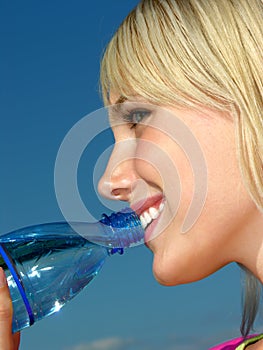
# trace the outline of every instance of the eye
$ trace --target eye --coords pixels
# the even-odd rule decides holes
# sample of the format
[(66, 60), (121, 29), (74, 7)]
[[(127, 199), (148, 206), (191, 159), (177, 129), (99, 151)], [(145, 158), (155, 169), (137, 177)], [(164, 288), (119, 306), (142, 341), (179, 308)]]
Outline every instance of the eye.
[(131, 111), (127, 114), (123, 116), (123, 118), (127, 123), (132, 124), (131, 128), (134, 128), (141, 122), (146, 118), (150, 116), (151, 112), (147, 110), (142, 110), (140, 109)]

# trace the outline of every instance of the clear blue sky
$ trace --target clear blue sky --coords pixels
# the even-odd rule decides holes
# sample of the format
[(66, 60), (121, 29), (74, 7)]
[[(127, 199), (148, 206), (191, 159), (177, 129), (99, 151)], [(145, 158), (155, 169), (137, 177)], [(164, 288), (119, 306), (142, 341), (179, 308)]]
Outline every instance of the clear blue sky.
[[(53, 183), (54, 163), (59, 146), (66, 133), (81, 117), (103, 106), (98, 89), (99, 63), (103, 49), (111, 36), (124, 17), (136, 4), (136, 0), (65, 1), (1, 0), (0, 7), (0, 114), (1, 119), (0, 138), (1, 165), (0, 188), (0, 228), (2, 233), (27, 225), (63, 219), (56, 201)], [(123, 350), (160, 350), (203, 350), (218, 342), (238, 334), (240, 306), (240, 270), (234, 265), (226, 268), (206, 280), (191, 285), (168, 288), (159, 286), (152, 276), (151, 267), (152, 255), (144, 246), (129, 250), (124, 256), (109, 258), (102, 271), (90, 285), (58, 314), (43, 320), (22, 333), (22, 350)], [(100, 210), (92, 189), (82, 184), (84, 200), (90, 208)], [(85, 180), (85, 174), (79, 177)]]

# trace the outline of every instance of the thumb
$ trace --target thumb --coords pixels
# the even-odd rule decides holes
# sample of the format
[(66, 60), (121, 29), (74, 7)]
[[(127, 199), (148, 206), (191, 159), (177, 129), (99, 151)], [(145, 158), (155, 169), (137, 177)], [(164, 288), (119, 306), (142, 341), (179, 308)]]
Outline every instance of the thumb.
[(8, 350), (13, 348), (12, 327), (12, 316), (13, 314), (12, 303), (5, 275), (3, 270), (0, 266), (0, 350)]

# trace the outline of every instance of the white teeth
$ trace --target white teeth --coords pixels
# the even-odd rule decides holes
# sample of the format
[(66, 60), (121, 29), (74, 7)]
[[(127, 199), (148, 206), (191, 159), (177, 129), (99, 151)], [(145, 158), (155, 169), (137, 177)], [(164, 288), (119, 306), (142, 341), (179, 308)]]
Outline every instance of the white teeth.
[(156, 219), (159, 215), (159, 212), (156, 208), (152, 207), (149, 209), (149, 213), (152, 219)]
[(147, 224), (149, 224), (152, 220), (152, 219), (149, 213), (148, 212), (144, 212), (143, 216), (144, 214), (144, 217), (145, 221), (146, 219)]
[(160, 206), (159, 207), (159, 212), (161, 213), (163, 211), (164, 207), (164, 202), (161, 202)]
[(140, 217), (141, 224), (144, 230), (146, 228), (147, 224), (146, 220), (144, 218), (142, 214)]
[(143, 229), (145, 229), (153, 220), (157, 219), (162, 211), (163, 211), (164, 207), (164, 203), (162, 202), (159, 207), (159, 209), (153, 208), (155, 207), (151, 207), (146, 211), (145, 211), (140, 215), (140, 219)]

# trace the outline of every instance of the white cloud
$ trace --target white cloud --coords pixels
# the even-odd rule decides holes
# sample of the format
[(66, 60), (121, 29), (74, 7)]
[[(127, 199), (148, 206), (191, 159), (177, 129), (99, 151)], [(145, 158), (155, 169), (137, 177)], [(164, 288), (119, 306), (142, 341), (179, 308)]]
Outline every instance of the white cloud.
[(80, 344), (68, 350), (120, 350), (125, 349), (126, 346), (131, 344), (132, 343), (132, 339), (124, 339), (116, 337), (110, 337), (112, 338), (107, 338), (93, 341), (85, 344)]

